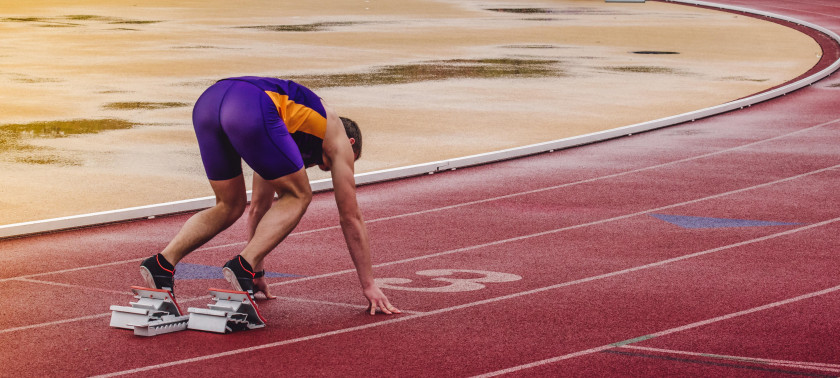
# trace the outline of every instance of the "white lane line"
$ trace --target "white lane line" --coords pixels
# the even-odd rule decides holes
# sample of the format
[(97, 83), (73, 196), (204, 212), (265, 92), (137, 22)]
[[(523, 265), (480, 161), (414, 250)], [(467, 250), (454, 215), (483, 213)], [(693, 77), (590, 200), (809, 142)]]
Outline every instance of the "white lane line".
[(104, 313), (80, 317), (73, 318), (54, 321), (23, 326), (8, 328), (0, 330), (0, 335), (15, 332), (28, 330), (46, 327), (50, 326), (61, 325), (68, 323), (96, 319), (105, 318), (111, 315), (110, 311), (109, 313)]
[(774, 308), (796, 302), (832, 293), (840, 290), (840, 285), (827, 289), (806, 294), (737, 312), (700, 321), (639, 337), (568, 354), (512, 367), (475, 376), (473, 378), (485, 378), (508, 374), (565, 360), (611, 349), (616, 348), (662, 336), (679, 332), (722, 321)]
[(802, 361), (778, 360), (752, 357), (737, 356), (695, 352), (667, 349), (646, 347), (631, 345), (625, 345), (618, 348), (660, 353), (671, 355), (681, 355), (735, 361), (766, 365), (781, 366), (832, 372), (840, 372), (840, 365), (836, 364), (822, 363)]
[(62, 283), (50, 281), (38, 280), (26, 278), (22, 278), (15, 280), (17, 281), (62, 287), (76, 289), (101, 292), (126, 296), (134, 296), (130, 293), (125, 291), (119, 291), (99, 288), (90, 286), (86, 286), (71, 284)]
[[(339, 302), (328, 301), (313, 299), (293, 297), (281, 296), (276, 296), (276, 299), (281, 300), (293, 302), (314, 304), (325, 305), (329, 306), (350, 308), (364, 310), (369, 310), (369, 306), (365, 305)], [(418, 311), (404, 310), (400, 310), (405, 314), (422, 314), (425, 312)], [(179, 303), (185, 302), (179, 300)]]
[[(544, 236), (561, 232), (625, 219), (686, 205), (769, 186), (825, 172), (840, 167), (840, 165), (825, 168), (745, 188), (738, 189), (701, 198), (633, 213), (586, 223), (569, 226), (516, 237), (449, 250), (431, 254), (372, 265), (375, 268), (383, 267), (417, 261), (499, 245)], [(269, 287), (285, 285), (346, 274), (355, 273), (355, 268), (346, 270), (299, 278), (270, 284)], [(743, 242), (721, 247), (709, 251), (715, 251), (762, 240), (763, 238)], [(197, 301), (207, 296), (199, 296), (185, 299), (179, 299), (180, 304)], [(780, 233), (767, 236), (770, 238), (786, 234)], [(793, 231), (806, 229), (811, 226), (793, 229)], [(810, 226), (825, 224), (825, 222), (821, 222)], [(673, 261), (669, 258), (665, 263)], [(685, 256), (694, 257), (694, 254)], [(0, 330), (1, 335), (5, 330)], [(604, 278), (599, 276), (595, 277)]]
[[(727, 153), (782, 139), (829, 125), (840, 123), (840, 117), (833, 120), (774, 137), (718, 151), (645, 167), (573, 182), (536, 189), (450, 205), (446, 206), (366, 220), (368, 224), (420, 215), (463, 207), (481, 204), (559, 189), (628, 175), (647, 171)], [(0, 283), (19, 278), (29, 278), (96, 268), (133, 262), (141, 262), (142, 258), (90, 266), (54, 271), (0, 279)], [(289, 235), (296, 236), (325, 231), (341, 229), (338, 225), (303, 231), (296, 231)], [(245, 241), (200, 248), (194, 252), (244, 245)]]
[[(327, 301), (293, 297), (277, 296), (277, 299), (285, 300), (293, 302), (307, 303), (327, 305), (331, 306), (352, 308), (357, 309), (364, 310), (368, 310), (370, 306), (363, 305), (346, 303)], [(416, 314), (422, 314), (425, 312), (406, 310), (402, 310), (401, 309), (402, 313), (411, 315)]]
[(15, 280), (26, 279), (36, 277), (80, 271), (90, 269), (120, 265), (133, 262), (137, 263), (139, 268), (139, 264), (144, 258), (136, 258), (134, 259), (124, 260), (88, 266), (71, 268), (67, 269), (45, 272), (26, 275), (6, 278), (0, 279), (0, 283)]
[[(111, 377), (142, 372), (191, 363), (203, 361), (312, 340), (418, 319), (516, 298), (588, 282), (604, 279), (652, 268), (675, 262), (764, 241), (823, 226), (840, 221), (839, 217), (833, 219), (762, 237), (704, 251), (621, 270), (530, 290), (431, 311), (414, 315), (402, 316), (375, 323), (341, 329), (303, 337), (259, 345), (165, 363), (146, 366), (128, 370), (109, 373), (98, 377)], [(619, 343), (615, 343), (587, 350), (498, 371), (501, 374), (516, 371), (557, 361), (617, 347), (714, 322), (770, 308), (839, 290), (840, 286), (833, 288), (727, 315), (664, 331)], [(488, 376), (499, 375), (492, 371)]]

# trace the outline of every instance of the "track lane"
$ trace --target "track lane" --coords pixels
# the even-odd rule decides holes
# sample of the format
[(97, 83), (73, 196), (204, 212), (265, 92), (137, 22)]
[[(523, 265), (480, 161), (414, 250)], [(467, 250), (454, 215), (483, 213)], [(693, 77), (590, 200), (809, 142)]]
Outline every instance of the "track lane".
[[(700, 255), (688, 257), (678, 257), (672, 260), (660, 262), (639, 268), (632, 268), (622, 271), (615, 272), (567, 282), (561, 284), (513, 293), (506, 296), (473, 302), (466, 304), (456, 304), (448, 308), (430, 311), (414, 317), (425, 317), (441, 313), (448, 313), (457, 310), (465, 309), (483, 304), (499, 302), (501, 300), (517, 298), (526, 295), (535, 295), (550, 290), (564, 288), (569, 286), (579, 285), (596, 280), (611, 279), (617, 276), (634, 273), (642, 269), (649, 269), (663, 265), (681, 261), (687, 258), (692, 258), (702, 256)], [(288, 335), (277, 338), (286, 339), (282, 344), (267, 344), (271, 348), (282, 345), (297, 342), (309, 341), (323, 337), (355, 331), (359, 331), (390, 324), (393, 321), (387, 320), (386, 321), (347, 328), (341, 328), (335, 331), (329, 331), (324, 334), (302, 336), (296, 339), (288, 339)], [(276, 314), (286, 314), (283, 319), (272, 318), (270, 321), (275, 322), (279, 321), (284, 323), (292, 329), (296, 330), (309, 329), (307, 330), (318, 329), (313, 324), (318, 321), (310, 318), (312, 324), (306, 324), (307, 327), (303, 327), (297, 322), (288, 325), (289, 320), (299, 315), (290, 316), (287, 314), (295, 312), (289, 309), (288, 305), (285, 305), (281, 308), (275, 308), (269, 313)], [(578, 272), (584, 269), (592, 269), (596, 266), (589, 261), (572, 260), (577, 262), (578, 266), (568, 266), (567, 269), (563, 269), (562, 272)], [(557, 241), (547, 240), (545, 246), (527, 246), (519, 248), (516, 250), (544, 251)], [(773, 238), (785, 236), (797, 230), (806, 230), (822, 226), (818, 224), (812, 224), (795, 229), (778, 233), (777, 236), (773, 236)], [(339, 288), (346, 288), (351, 286), (352, 282), (340, 282), (331, 284), (319, 283), (321, 287), (325, 286)], [(580, 312), (581, 307), (567, 303), (568, 309), (585, 316), (588, 312)], [(244, 352), (264, 349), (267, 345), (258, 345), (254, 346), (248, 346), (244, 348)], [(507, 248), (502, 248), (494, 252), (503, 256), (511, 254)], [(522, 272), (531, 272), (535, 271), (536, 266), (526, 267), (521, 269)], [(625, 285), (626, 289), (631, 291), (640, 289), (639, 285), (631, 286)], [(326, 319), (326, 323), (335, 325), (336, 317), (328, 317), (333, 320)], [(590, 296), (584, 295), (581, 302), (586, 302)], [(612, 263), (609, 259), (609, 253), (604, 256), (605, 261)], [(222, 352), (222, 356), (214, 356), (214, 358), (229, 355), (229, 352)], [(707, 252), (713, 253), (723, 250), (719, 248)], [(761, 242), (768, 239), (767, 237), (759, 238), (757, 242)], [(598, 329), (594, 328), (582, 326), (576, 328), (585, 329)], [(477, 296), (478, 298), (485, 297), (489, 294), (485, 293)], [(635, 227), (626, 230), (627, 233), (632, 233)], [(307, 311), (323, 313), (323, 310), (316, 311), (311, 309)], [(208, 357), (198, 357), (202, 361), (206, 361)], [(147, 359), (152, 357), (148, 353), (143, 356)], [(482, 261), (474, 259), (467, 258), (466, 261)], [(400, 321), (405, 321), (415, 319), (412, 317)], [(125, 342), (132, 344), (130, 337)], [(197, 338), (203, 338), (208, 336), (202, 335)], [(563, 300), (569, 300), (569, 297), (564, 297)], [(553, 279), (557, 277), (547, 277), (547, 279)], [(132, 354), (129, 349), (125, 353)], [(747, 263), (754, 260), (746, 259)], [(596, 292), (602, 291), (595, 287)], [(187, 351), (187, 353), (195, 353), (192, 351)], [(342, 316), (347, 316), (345, 311)], [(463, 320), (458, 324), (463, 325)], [(610, 303), (607, 299), (604, 303)], [(272, 329), (272, 335), (276, 330)], [(532, 263), (539, 263), (539, 261), (535, 261)], [(665, 247), (665, 251), (670, 250)], [(519, 305), (514, 307), (521, 308)], [(669, 301), (663, 301), (665, 304)], [(437, 303), (440, 305), (446, 303)], [(708, 254), (704, 252), (702, 255)], [(282, 334), (282, 330), (278, 330)], [(28, 337), (33, 335), (25, 335)], [(587, 336), (586, 340), (590, 340)], [(666, 318), (671, 320), (671, 317)], [(191, 361), (187, 358), (186, 361)], [(669, 249), (673, 252), (675, 250)], [(586, 290), (593, 290), (591, 288)]]

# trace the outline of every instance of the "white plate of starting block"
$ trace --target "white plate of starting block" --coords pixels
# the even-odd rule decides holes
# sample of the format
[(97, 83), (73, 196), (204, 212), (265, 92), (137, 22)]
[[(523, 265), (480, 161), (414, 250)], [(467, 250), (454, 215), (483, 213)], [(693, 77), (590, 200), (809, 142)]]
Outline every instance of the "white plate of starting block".
[(183, 315), (172, 293), (166, 290), (131, 286), (132, 290), (138, 300), (137, 302), (130, 302), (130, 306), (120, 306), (114, 305), (110, 307), (112, 314), (110, 325), (112, 327), (134, 330), (136, 336), (150, 336), (179, 331), (187, 329), (188, 316)]
[(209, 292), (214, 302), (207, 305), (209, 308), (189, 308), (189, 318), (188, 325), (189, 329), (220, 333), (224, 333), (265, 327), (265, 319), (259, 314), (259, 310), (249, 293), (241, 291), (235, 291), (211, 288)]

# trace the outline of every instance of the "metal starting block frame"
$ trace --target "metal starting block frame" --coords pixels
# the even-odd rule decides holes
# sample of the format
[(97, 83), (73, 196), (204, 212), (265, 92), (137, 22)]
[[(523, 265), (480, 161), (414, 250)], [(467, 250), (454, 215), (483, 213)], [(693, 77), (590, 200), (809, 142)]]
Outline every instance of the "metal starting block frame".
[(260, 315), (257, 307), (249, 293), (241, 291), (234, 291), (210, 288), (209, 292), (214, 302), (209, 304), (207, 309), (201, 308), (189, 308), (189, 319), (187, 327), (194, 330), (222, 333), (261, 328), (265, 326), (265, 319)]
[(177, 303), (170, 292), (166, 290), (131, 286), (132, 290), (138, 300), (137, 302), (130, 302), (131, 307), (114, 305), (110, 307), (112, 314), (110, 325), (112, 327), (134, 330), (135, 335), (142, 336), (153, 336), (187, 329), (189, 315), (183, 316)]

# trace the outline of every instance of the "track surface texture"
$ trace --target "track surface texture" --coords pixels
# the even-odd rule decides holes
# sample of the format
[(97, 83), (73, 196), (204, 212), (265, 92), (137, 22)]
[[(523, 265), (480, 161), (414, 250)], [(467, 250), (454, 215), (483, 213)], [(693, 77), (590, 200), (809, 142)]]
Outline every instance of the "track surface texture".
[[(141, 284), (137, 265), (144, 258), (160, 251), (186, 220), (187, 214), (0, 241), (3, 269), (0, 275), (0, 376), (232, 376), (246, 373), (267, 376), (735, 376), (840, 375), (840, 196), (840, 76), (834, 75), (802, 90), (745, 109), (660, 130), (571, 149), (472, 168), (360, 187), (359, 196), (371, 236), (376, 276), (393, 303), (405, 311), (401, 316), (369, 315), (339, 229), (331, 192), (318, 194), (298, 228), (266, 261), (275, 300), (257, 299), (268, 327), (223, 335), (189, 330), (145, 339), (108, 326), (110, 305), (129, 305), (128, 286)], [(179, 263), (176, 293), (182, 308), (206, 306), (208, 287), (228, 288), (218, 267), (243, 247), (244, 222), (240, 222)], [(832, 0), (726, 0), (721, 2), (788, 15), (840, 32), (840, 4)], [(838, 46), (822, 39), (826, 59), (837, 59)]]

